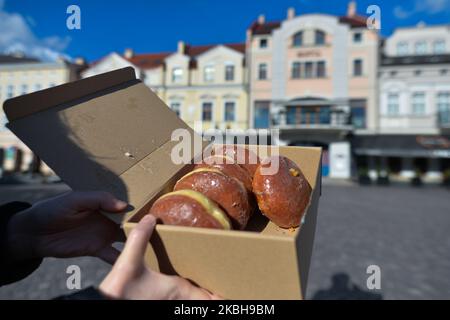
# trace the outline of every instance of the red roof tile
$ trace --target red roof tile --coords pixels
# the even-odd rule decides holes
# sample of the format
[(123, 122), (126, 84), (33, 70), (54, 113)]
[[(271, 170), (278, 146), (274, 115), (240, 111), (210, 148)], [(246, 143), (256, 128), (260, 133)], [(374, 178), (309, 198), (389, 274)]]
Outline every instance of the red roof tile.
[(366, 17), (355, 15), (357, 16), (343, 16), (339, 18), (340, 23), (349, 24), (351, 28), (367, 27), (366, 21), (367, 19)]
[(282, 22), (278, 21), (273, 21), (271, 22), (267, 22), (263, 24), (259, 24), (258, 22), (254, 22), (251, 26), (250, 28), (251, 30), (253, 35), (260, 35), (271, 34), (273, 30), (279, 28)]
[(163, 65), (164, 63), (164, 59), (171, 54), (173, 53), (170, 52), (163, 52), (163, 53), (141, 54), (137, 54), (127, 60), (134, 65), (142, 69), (150, 69), (158, 67)]

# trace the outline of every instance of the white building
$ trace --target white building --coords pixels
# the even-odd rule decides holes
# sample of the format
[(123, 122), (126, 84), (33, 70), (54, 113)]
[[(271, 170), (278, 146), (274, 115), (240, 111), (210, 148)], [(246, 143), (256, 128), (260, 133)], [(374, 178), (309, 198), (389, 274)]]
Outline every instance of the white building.
[(392, 175), (402, 179), (409, 179), (421, 172), (427, 180), (440, 181), (442, 171), (450, 168), (450, 48), (450, 25), (428, 26), (421, 23), (415, 27), (399, 28), (385, 41), (379, 71), (379, 136), (369, 136), (356, 142), (356, 152), (361, 156), (360, 161), (367, 161), (372, 177), (376, 177), (376, 171), (387, 169)]

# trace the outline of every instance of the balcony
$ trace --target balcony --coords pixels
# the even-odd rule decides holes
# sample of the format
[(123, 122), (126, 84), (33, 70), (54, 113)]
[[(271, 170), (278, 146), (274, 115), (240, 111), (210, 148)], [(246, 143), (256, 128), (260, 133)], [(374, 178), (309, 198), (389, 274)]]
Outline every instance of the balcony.
[(305, 130), (350, 131), (353, 127), (351, 123), (351, 116), (350, 112), (330, 106), (309, 107), (297, 107), (299, 106), (291, 107), (288, 106), (272, 116), (272, 128), (275, 128), (285, 130)]

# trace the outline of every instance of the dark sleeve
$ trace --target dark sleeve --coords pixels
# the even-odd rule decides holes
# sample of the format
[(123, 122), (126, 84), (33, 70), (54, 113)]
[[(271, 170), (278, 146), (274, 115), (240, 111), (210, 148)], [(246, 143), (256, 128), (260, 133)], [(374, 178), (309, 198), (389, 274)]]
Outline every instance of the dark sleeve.
[(108, 300), (108, 298), (104, 295), (97, 289), (93, 287), (89, 287), (85, 289), (84, 289), (72, 294), (68, 295), (66, 295), (55, 298), (55, 300)]
[(42, 259), (35, 259), (27, 261), (22, 261), (19, 263), (13, 263), (8, 257), (6, 250), (6, 232), (9, 221), (14, 214), (32, 207), (30, 204), (22, 202), (12, 202), (4, 205), (0, 206), (0, 286), (6, 285), (23, 279), (29, 275), (38, 268), (42, 261)]

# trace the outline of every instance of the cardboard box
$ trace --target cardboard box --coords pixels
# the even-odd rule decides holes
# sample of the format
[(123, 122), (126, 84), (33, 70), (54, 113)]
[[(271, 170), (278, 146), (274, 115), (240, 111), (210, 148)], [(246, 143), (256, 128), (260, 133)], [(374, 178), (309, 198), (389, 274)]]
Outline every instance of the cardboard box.
[[(121, 223), (128, 235), (159, 195), (169, 191), (180, 177), (192, 169), (192, 165), (174, 164), (170, 157), (171, 149), (179, 142), (171, 140), (172, 131), (177, 128), (184, 128), (194, 135), (196, 134), (150, 90), (141, 81), (136, 80), (133, 68), (126, 68), (11, 99), (5, 102), (4, 109), (9, 121), (7, 125), (26, 145), (38, 155), (74, 190), (104, 190), (131, 204), (124, 216), (113, 215), (109, 216)], [(301, 299), (305, 295), (314, 237), (320, 187), (320, 170), (321, 148), (280, 147), (280, 153), (288, 157), (298, 164), (313, 189), (312, 197), (301, 227), (291, 231), (279, 228), (260, 215), (253, 217), (246, 231), (231, 231), (158, 225), (145, 255), (150, 267), (168, 274), (178, 274), (191, 280), (201, 286), (229, 299)], [(192, 145), (195, 156), (202, 152), (201, 147), (196, 151)], [(202, 148), (208, 144), (203, 141)]]

